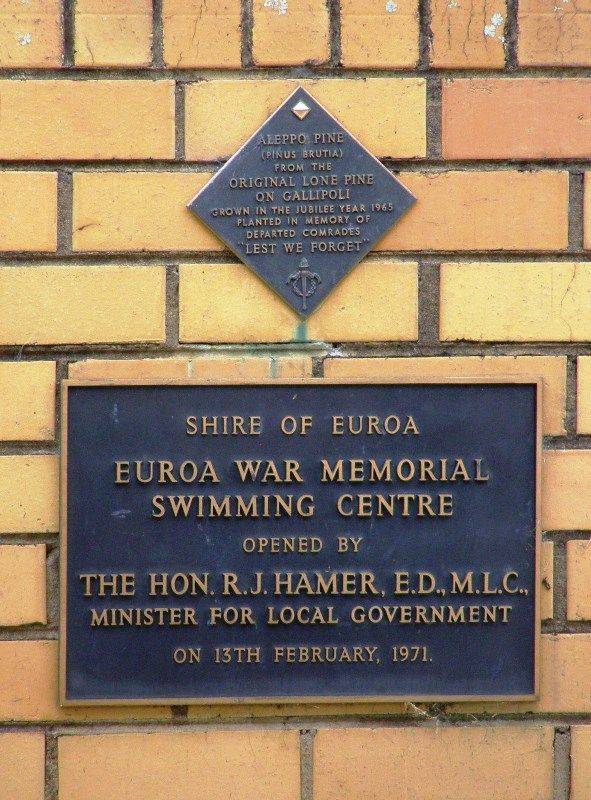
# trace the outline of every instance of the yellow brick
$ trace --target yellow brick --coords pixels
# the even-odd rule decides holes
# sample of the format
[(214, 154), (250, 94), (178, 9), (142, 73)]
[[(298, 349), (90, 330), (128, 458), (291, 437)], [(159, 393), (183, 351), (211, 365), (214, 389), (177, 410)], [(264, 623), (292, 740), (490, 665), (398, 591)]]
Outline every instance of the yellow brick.
[(152, 0), (76, 0), (75, 9), (75, 65), (82, 67), (119, 66), (124, 67), (149, 65), (151, 61), (152, 15)]
[(61, 0), (2, 0), (0, 7), (0, 67), (9, 68), (60, 67), (62, 59)]
[(224, 249), (224, 244), (187, 210), (186, 205), (209, 179), (212, 174), (168, 172), (102, 172), (98, 173), (79, 173), (74, 176), (73, 248), (80, 251), (187, 250), (219, 251)]
[(52, 455), (10, 455), (0, 457), (0, 533), (35, 533), (54, 532), (59, 530), (58, 513), (58, 458)]
[(32, 640), (28, 641), (0, 641), (0, 721), (44, 721), (90, 720), (147, 719), (169, 719), (171, 715), (170, 708), (145, 706), (123, 707), (76, 707), (60, 708), (58, 704), (58, 642), (54, 640)]
[[(255, 367), (255, 363), (263, 359), (236, 359), (236, 364), (231, 371), (229, 363), (226, 373), (229, 377), (233, 373), (236, 377), (243, 376), (248, 379), (254, 378), (255, 370), (261, 372), (261, 378), (280, 382), (308, 378), (312, 377), (312, 358), (305, 356), (292, 356), (282, 357), (278, 355), (269, 357), (268, 363), (260, 364)], [(204, 363), (196, 359), (193, 363), (196, 375), (209, 375), (215, 380), (219, 368), (215, 363), (216, 359), (211, 358)]]
[(200, 67), (241, 68), (240, 0), (221, 0), (211, 7), (200, 0), (163, 0), (163, 19), (164, 61), (167, 66), (181, 68)]
[(219, 380), (278, 382), (310, 378), (312, 377), (312, 358), (307, 356), (288, 356), (275, 355), (268, 357), (252, 357), (248, 356), (224, 357), (204, 357), (192, 359), (189, 363), (189, 376), (195, 380), (207, 383), (214, 383)]
[(174, 156), (174, 85), (172, 81), (136, 80), (100, 80), (92, 81), (50, 80), (0, 80), (0, 158), (11, 160), (64, 159), (139, 159), (168, 158)]
[(417, 263), (363, 261), (350, 272), (310, 317), (307, 326), (308, 338), (327, 341), (370, 341), (415, 340), (418, 335), (418, 282)]
[(0, 229), (0, 251), (52, 252), (56, 250), (57, 240), (57, 174), (52, 172), (1, 171), (0, 176), (0, 215), (2, 222)]
[(431, 65), (441, 68), (488, 68), (503, 67), (505, 62), (504, 41), (507, 8), (505, 0), (498, 0), (492, 5), (486, 0), (475, 0), (469, 4), (447, 0), (434, 0), (431, 9)]
[(541, 543), (540, 564), (540, 569), (541, 587), (540, 585), (541, 617), (542, 620), (548, 620), (553, 618), (553, 589), (554, 585), (553, 554), (554, 547), (552, 542), (545, 541)]
[(564, 530), (591, 529), (591, 450), (550, 450), (544, 452), (542, 480), (542, 524), (545, 530)]
[(377, 157), (419, 158), (426, 154), (426, 85), (422, 78), (376, 78), (348, 79), (263, 80), (208, 80), (186, 86), (186, 154), (188, 158), (198, 160), (217, 160), (231, 156), (284, 100), (301, 84)]
[(591, 356), (584, 356), (577, 359), (577, 431), (582, 434), (587, 434), (591, 433)]
[(412, 250), (547, 250), (566, 249), (568, 242), (568, 176), (566, 172), (478, 171), (474, 170), (426, 173), (404, 172), (399, 175), (400, 180), (419, 200), (382, 239), (375, 249)]
[[(363, 262), (350, 273), (310, 318), (306, 326), (292, 310), (247, 267), (236, 264), (214, 264), (182, 265), (180, 271), (180, 339), (184, 341), (240, 343), (247, 342), (285, 341), (302, 339), (361, 340), (415, 339), (417, 335), (417, 264)], [(371, 313), (368, 313), (368, 281), (380, 288), (371, 297)], [(400, 304), (393, 308), (392, 297), (397, 297)]]
[(581, 262), (577, 263), (542, 262), (538, 263), (485, 263), (443, 264), (441, 268), (441, 336), (443, 340), (500, 341), (583, 341), (591, 338), (591, 264)]
[[(568, 231), (568, 185), (566, 172), (515, 172), (511, 170), (495, 172), (402, 173), (399, 178), (420, 200), (376, 246), (375, 250), (473, 250), (500, 249), (513, 250), (566, 248)], [(211, 173), (158, 172), (124, 172), (79, 173), (74, 176), (74, 249), (88, 251), (137, 250), (222, 251), (225, 245), (186, 209), (186, 204), (211, 177)]]
[(418, 5), (417, 0), (399, 0), (395, 3), (368, 4), (360, 0), (341, 0), (341, 62), (345, 67), (360, 68), (399, 68), (416, 66), (419, 54), (419, 38)]
[(567, 541), (567, 617), (571, 620), (591, 620), (591, 538), (583, 541)]
[(116, 734), (60, 737), (58, 751), (60, 800), (105, 800), (116, 797), (120, 800), (159, 800), (173, 792), (175, 800), (225, 800), (236, 797), (246, 800), (259, 800), (264, 797), (280, 800), (300, 800), (300, 780), (299, 733), (295, 731), (234, 730), (179, 733)]
[(182, 379), (188, 377), (190, 360), (181, 358), (155, 358), (153, 359), (121, 359), (117, 360), (105, 359), (90, 359), (71, 363), (68, 367), (68, 377), (77, 380), (94, 380), (98, 381), (111, 380), (153, 380)]
[(231, 704), (219, 705), (201, 705), (189, 706), (188, 715), (190, 720), (200, 724), (212, 721), (219, 722), (234, 722), (240, 720), (263, 720), (276, 721), (277, 717), (305, 717), (309, 718), (318, 717), (360, 717), (378, 714), (382, 716), (405, 715), (411, 717), (424, 718), (424, 710), (412, 703), (339, 703), (271, 704), (235, 705)]
[(553, 726), (515, 725), (493, 727), (481, 725), (466, 727), (439, 726), (430, 728), (326, 728), (317, 732), (314, 741), (314, 797), (318, 800), (362, 800), (370, 796), (374, 800), (388, 800), (405, 797), (423, 800), (439, 800), (453, 795), (454, 800), (478, 800), (485, 797), (489, 800), (549, 800), (552, 795), (553, 765)]
[(323, 0), (274, 0), (271, 4), (264, 0), (253, 0), (253, 55), (254, 63), (260, 66), (293, 65), (308, 63), (315, 64), (326, 62), (330, 57), (328, 4)]
[(95, 266), (5, 267), (0, 272), (0, 344), (108, 343), (113, 342), (158, 342), (164, 340), (165, 271), (160, 267), (126, 267), (110, 266)]
[(591, 634), (562, 634), (560, 635), (542, 635), (540, 653), (540, 689), (539, 698), (536, 702), (502, 703), (460, 703), (446, 706), (446, 710), (464, 714), (487, 713), (493, 715), (497, 714), (558, 713), (591, 713), (591, 697), (588, 674), (591, 657)]
[(43, 361), (31, 362), (21, 361), (19, 362), (0, 362), (0, 440), (15, 441), (48, 441), (53, 439), (55, 434), (55, 361)]
[(15, 626), (36, 623), (46, 624), (46, 545), (10, 545), (0, 546), (0, 625)]
[(508, 356), (496, 357), (469, 356), (465, 357), (385, 358), (366, 358), (326, 359), (324, 363), (324, 378), (347, 378), (390, 379), (419, 377), (433, 379), (445, 377), (481, 377), (485, 378), (539, 376), (543, 378), (542, 408), (544, 433), (548, 435), (559, 435), (565, 432), (564, 425), (566, 386), (566, 358), (550, 356)]
[(45, 738), (43, 732), (27, 733), (6, 733), (0, 734), (0, 784), (4, 798), (8, 800), (43, 800), (44, 794), (45, 759)]
[(181, 341), (241, 343), (246, 342), (288, 341), (298, 338), (299, 318), (291, 309), (246, 266), (239, 264), (197, 264), (199, 265), (181, 265), (179, 289), (179, 325)]
[(99, 360), (91, 359), (70, 364), (69, 369), (69, 377), (77, 379), (92, 380), (159, 380), (172, 379), (179, 380), (212, 381), (230, 378), (238, 380), (272, 379), (285, 380), (312, 376), (312, 358), (304, 356), (282, 356), (260, 357), (242, 356), (230, 357), (220, 356), (196, 358), (174, 358)]
[(571, 727), (571, 771), (570, 800), (587, 800), (591, 795), (591, 728), (588, 726), (581, 726), (577, 725)]

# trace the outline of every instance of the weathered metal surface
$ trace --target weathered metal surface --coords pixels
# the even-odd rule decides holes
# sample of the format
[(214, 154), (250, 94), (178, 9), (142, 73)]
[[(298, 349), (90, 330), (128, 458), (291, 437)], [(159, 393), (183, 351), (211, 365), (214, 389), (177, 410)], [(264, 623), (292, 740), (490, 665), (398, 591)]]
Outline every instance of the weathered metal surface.
[(189, 204), (189, 208), (218, 235), (233, 252), (256, 272), (302, 316), (309, 315), (353, 266), (359, 261), (415, 201), (411, 193), (303, 88), (298, 88), (228, 162), (213, 177)]
[(64, 420), (62, 504), (62, 700), (67, 703), (228, 702), (242, 697), (262, 702), (283, 699), (385, 699), (522, 698), (534, 695), (538, 624), (536, 571), (539, 446), (537, 384), (468, 383), (463, 384), (227, 385), (68, 386)]

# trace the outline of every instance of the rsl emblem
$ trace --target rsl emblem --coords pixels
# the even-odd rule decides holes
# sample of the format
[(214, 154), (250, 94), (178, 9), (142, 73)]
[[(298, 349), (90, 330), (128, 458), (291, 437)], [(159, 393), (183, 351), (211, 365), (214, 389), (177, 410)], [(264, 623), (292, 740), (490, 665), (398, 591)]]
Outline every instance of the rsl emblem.
[(301, 299), (302, 305), (302, 311), (307, 310), (307, 299), (313, 296), (318, 286), (322, 282), (319, 275), (309, 270), (309, 263), (304, 256), (301, 260), (297, 271), (291, 274), (286, 283), (291, 286), (293, 293)]

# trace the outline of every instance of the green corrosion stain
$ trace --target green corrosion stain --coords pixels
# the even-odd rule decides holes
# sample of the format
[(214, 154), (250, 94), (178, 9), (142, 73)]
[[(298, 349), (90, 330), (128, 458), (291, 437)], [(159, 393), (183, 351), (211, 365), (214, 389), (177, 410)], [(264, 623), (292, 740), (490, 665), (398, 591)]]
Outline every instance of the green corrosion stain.
[(294, 341), (299, 342), (303, 342), (307, 341), (307, 325), (306, 321), (302, 320), (298, 324), (295, 329), (294, 336)]
[(279, 375), (279, 361), (274, 357), (270, 357), (270, 377), (273, 379), (277, 379)]

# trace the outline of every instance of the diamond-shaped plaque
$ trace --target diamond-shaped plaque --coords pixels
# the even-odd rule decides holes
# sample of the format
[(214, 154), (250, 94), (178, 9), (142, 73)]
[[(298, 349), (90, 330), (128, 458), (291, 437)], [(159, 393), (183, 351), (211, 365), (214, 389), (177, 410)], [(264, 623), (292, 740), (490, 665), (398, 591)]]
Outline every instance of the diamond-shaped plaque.
[(302, 316), (310, 314), (352, 267), (356, 264), (416, 200), (410, 192), (301, 86), (279, 107), (231, 159), (218, 171), (189, 204), (188, 208), (207, 224), (241, 260), (254, 270)]

